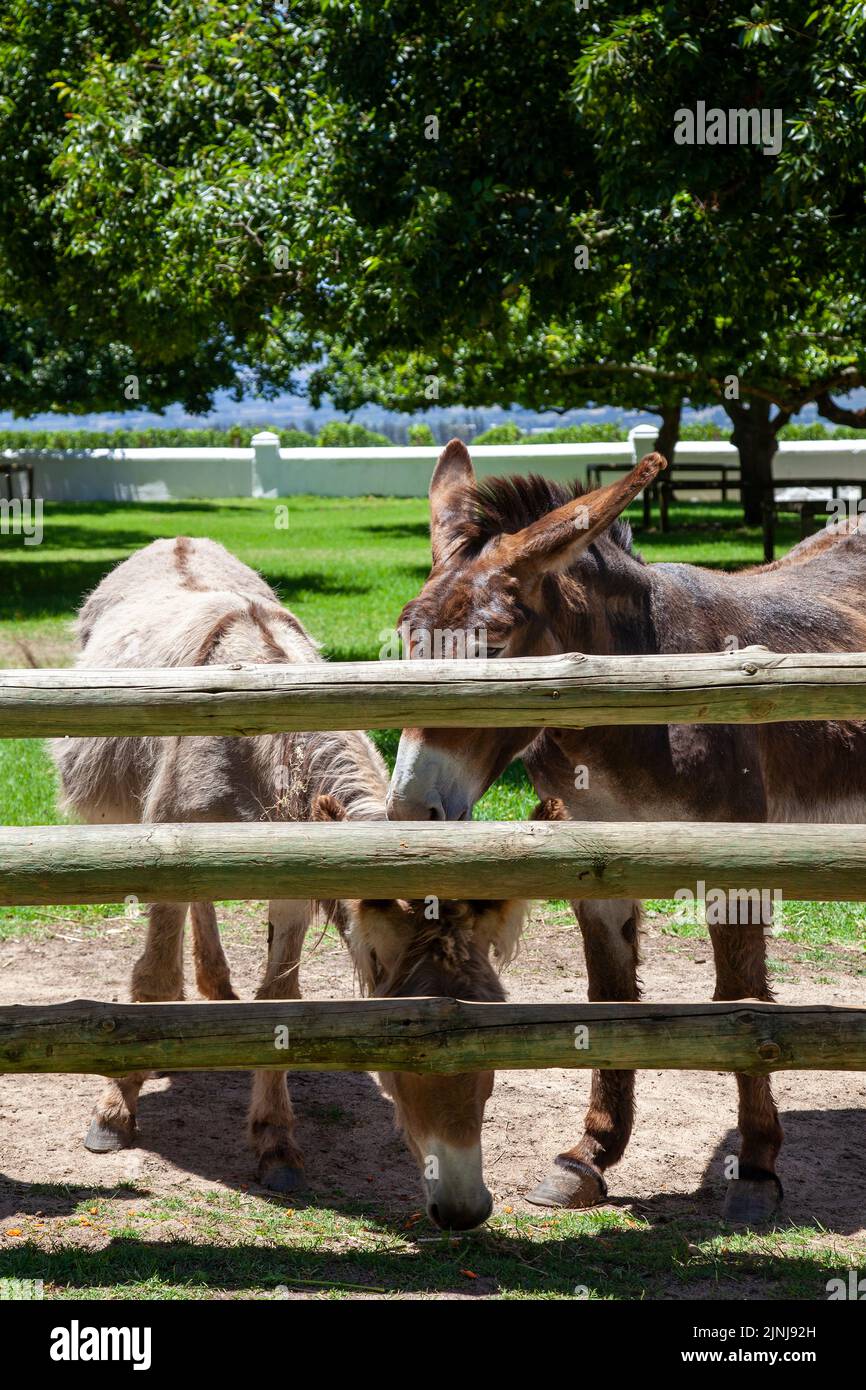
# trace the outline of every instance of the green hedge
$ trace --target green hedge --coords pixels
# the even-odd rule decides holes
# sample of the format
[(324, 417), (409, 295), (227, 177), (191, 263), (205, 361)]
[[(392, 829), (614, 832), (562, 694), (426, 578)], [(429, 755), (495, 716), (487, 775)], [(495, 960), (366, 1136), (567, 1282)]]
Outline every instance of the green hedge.
[(368, 429), (363, 425), (349, 422), (333, 421), (323, 426), (314, 442), (319, 446), (331, 448), (348, 447), (370, 447), (393, 446), (393, 441), (386, 436)]
[[(79, 451), (100, 448), (175, 447), (246, 447), (258, 429), (269, 429), (278, 434), (282, 447), (338, 447), (393, 446), (393, 440), (358, 423), (331, 421), (315, 435), (299, 429), (270, 426), (237, 425), (223, 429), (148, 428), (107, 431), (85, 430), (0, 430), (0, 449), (63, 450)], [(535, 433), (525, 433), (515, 422), (505, 422), (491, 427), (472, 440), (474, 444), (528, 444), (622, 442), (629, 434), (624, 426), (610, 423), (571, 425)], [(842, 426), (833, 431), (820, 421), (810, 424), (790, 424), (780, 429), (779, 438), (807, 440), (865, 438), (866, 430)], [(681, 440), (724, 440), (730, 437), (729, 429), (710, 423), (695, 423), (683, 426), (680, 435)], [(431, 427), (423, 422), (408, 425), (409, 444), (436, 444)]]
[[(624, 426), (608, 423), (574, 425), (536, 433), (525, 433), (512, 421), (493, 426), (473, 440), (473, 444), (506, 444), (517, 443), (528, 444), (622, 442), (628, 439), (628, 431)], [(809, 424), (790, 424), (779, 430), (779, 438), (811, 440), (857, 438), (866, 437), (866, 429), (839, 427), (833, 430), (820, 421)], [(683, 425), (679, 438), (684, 441), (724, 441), (730, 438), (731, 429), (711, 422), (697, 422)]]
[(422, 422), (409, 424), (407, 432), (408, 444), (413, 447), (434, 446), (436, 442), (432, 429), (429, 424)]
[(284, 447), (299, 447), (319, 443), (315, 436), (305, 431), (267, 426), (236, 426), (222, 429), (147, 428), (106, 431), (76, 429), (62, 430), (0, 430), (0, 449), (16, 449), (85, 450), (102, 448), (183, 447), (247, 447), (253, 435), (261, 429), (271, 429), (278, 434)]
[[(369, 430), (364, 425), (348, 422), (334, 421), (324, 425), (317, 435), (303, 430), (270, 426), (237, 425), (224, 429), (147, 428), (106, 431), (84, 430), (0, 430), (0, 449), (15, 449), (86, 450), (100, 448), (177, 447), (248, 447), (253, 435), (261, 430), (270, 430), (279, 436), (282, 447), (343, 447), (390, 446), (394, 442), (383, 434)], [(423, 433), (419, 442), (435, 442), (428, 426), (420, 425), (409, 428)]]
[(627, 440), (628, 432), (623, 426), (609, 423), (597, 423), (561, 427), (528, 436), (525, 442), (541, 444), (619, 442)]
[(831, 438), (835, 439), (858, 438), (866, 437), (866, 430), (857, 429), (846, 426), (838, 427), (834, 430), (829, 430), (821, 421), (810, 424), (790, 424), (783, 427), (779, 432), (779, 438), (784, 439), (820, 440)]
[(535, 442), (537, 437), (524, 435), (523, 431), (514, 422), (507, 422), (492, 426), (472, 439), (472, 443), (479, 445), (505, 445), (514, 443)]

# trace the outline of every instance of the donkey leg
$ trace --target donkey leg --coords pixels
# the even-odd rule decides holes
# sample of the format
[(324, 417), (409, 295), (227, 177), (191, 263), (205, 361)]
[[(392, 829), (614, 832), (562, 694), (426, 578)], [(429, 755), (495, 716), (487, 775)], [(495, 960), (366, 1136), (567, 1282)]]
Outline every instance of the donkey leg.
[(238, 998), (231, 985), (229, 965), (221, 943), (215, 909), (213, 902), (192, 902), (191, 907), (192, 943), (197, 987), (204, 998), (211, 1000), (233, 1000)]
[(152, 1073), (146, 1072), (137, 1072), (110, 1079), (94, 1111), (90, 1126), (84, 1141), (86, 1148), (94, 1153), (113, 1152), (132, 1146), (135, 1142), (137, 1105), (141, 1087)]
[[(752, 1225), (769, 1221), (778, 1209), (784, 1191), (774, 1168), (783, 1136), (769, 1078), (737, 1073), (736, 1079), (738, 1090), (738, 1124), (742, 1140), (737, 1176), (729, 1181), (724, 1212), (726, 1220)], [(764, 929), (757, 904), (740, 905), (740, 913), (749, 912), (748, 924), (722, 923), (709, 927), (716, 967), (716, 987), (713, 997), (717, 1001), (750, 998), (771, 1001), (773, 997), (768, 980)]]
[(183, 999), (183, 936), (188, 903), (154, 903), (149, 910), (149, 922), (144, 951), (133, 967), (132, 978), (132, 997), (134, 1002), (154, 1002), (177, 1001)]
[[(159, 903), (151, 905), (144, 953), (133, 966), (131, 998), (136, 1002), (172, 1001), (183, 998), (183, 935), (187, 903)], [(138, 1099), (141, 1087), (151, 1073), (139, 1072), (110, 1080), (96, 1108), (84, 1144), (93, 1152), (117, 1151), (134, 1143)]]
[[(585, 1119), (585, 1133), (577, 1145), (557, 1156), (554, 1169), (528, 1196), (528, 1201), (541, 1206), (579, 1208), (593, 1205), (607, 1197), (607, 1188), (602, 1172), (621, 1159), (633, 1128), (635, 1071), (607, 1070), (592, 1073), (590, 1104)], [(588, 974), (588, 997), (589, 1001), (636, 1000), (641, 996), (637, 978), (640, 904), (630, 899), (577, 901), (572, 903), (581, 929)]]
[[(303, 1159), (294, 1139), (295, 1120), (288, 1089), (285, 1071), (255, 1071), (248, 1120), (249, 1139), (257, 1158), (257, 1177), (263, 1185), (277, 1192), (291, 1192), (303, 1183)], [(269, 951), (266, 971), (256, 997), (262, 999), (300, 999), (299, 966), (302, 947), (312, 913), (312, 903), (308, 900), (272, 900), (269, 905)]]

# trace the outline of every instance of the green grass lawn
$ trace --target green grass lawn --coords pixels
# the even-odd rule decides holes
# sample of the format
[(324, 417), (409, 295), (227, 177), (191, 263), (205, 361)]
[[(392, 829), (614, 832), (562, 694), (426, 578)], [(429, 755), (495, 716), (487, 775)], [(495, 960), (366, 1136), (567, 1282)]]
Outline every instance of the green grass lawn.
[(394, 626), (403, 603), (416, 592), (429, 568), (425, 506), (421, 501), (371, 498), (328, 499), (301, 497), (289, 499), (289, 529), (276, 529), (276, 502), (251, 500), (195, 501), (126, 506), (109, 503), (50, 505), (45, 508), (45, 534), (42, 546), (25, 548), (22, 539), (0, 536), (0, 635), (63, 639), (67, 624), (83, 598), (117, 562), (157, 537), (206, 536), (222, 543), (258, 571), (278, 590), (283, 600), (323, 645), (324, 654), (335, 660), (375, 659), (383, 642), (378, 633)]
[[(116, 563), (155, 538), (184, 534), (217, 539), (263, 575), (322, 644), (325, 655), (336, 660), (375, 659), (383, 642), (379, 633), (394, 626), (404, 603), (416, 594), (430, 567), (426, 501), (417, 499), (297, 497), (288, 499), (289, 529), (275, 528), (275, 502), (240, 499), (126, 505), (110, 503), (50, 504), (45, 509), (45, 538), (39, 547), (24, 547), (23, 538), (0, 535), (0, 637), (64, 640), (68, 621), (85, 596)], [(693, 505), (672, 508), (673, 530), (667, 535), (639, 530), (640, 509), (631, 509), (637, 545), (648, 560), (676, 560), (732, 569), (761, 561), (760, 531), (741, 525), (735, 505)], [(793, 527), (779, 523), (778, 548), (780, 554), (797, 539)]]

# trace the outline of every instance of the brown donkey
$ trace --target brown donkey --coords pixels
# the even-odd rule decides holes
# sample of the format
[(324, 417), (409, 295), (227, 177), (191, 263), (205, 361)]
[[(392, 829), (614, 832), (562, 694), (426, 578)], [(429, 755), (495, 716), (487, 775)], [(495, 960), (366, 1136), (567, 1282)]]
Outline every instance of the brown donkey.
[[(445, 901), (431, 895), (422, 900), (404, 901), (361, 900), (345, 902), (347, 925), (342, 929), (365, 994), (377, 997), (445, 997), (484, 1002), (500, 1002), (506, 999), (498, 971), (515, 956), (528, 905), (522, 901)], [(481, 1131), (485, 1105), (493, 1089), (494, 1073), (490, 1070), (453, 1075), (401, 1072), (379, 1073), (380, 1085), (394, 1103), (396, 1120), (421, 1170), (427, 1213), (442, 1228), (470, 1229), (489, 1217), (493, 1201), (483, 1181)], [(315, 819), (342, 819), (343, 811), (334, 798), (322, 797), (314, 808)], [(536, 809), (535, 819), (561, 819), (566, 814), (560, 803), (551, 801)]]
[[(358, 732), (243, 736), (57, 739), (53, 748), (68, 805), (93, 822), (384, 819), (388, 774), (372, 743)], [(213, 541), (181, 539), (155, 542), (111, 571), (84, 604), (79, 615), (80, 665), (92, 668), (288, 663), (320, 660), (312, 640), (260, 577)], [(420, 903), (358, 902), (334, 908), (364, 988), (380, 996), (440, 994), (482, 1000), (504, 998), (496, 969), (516, 952), (525, 903), (441, 903)], [(383, 1087), (393, 1097), (399, 1122), (422, 1168), (429, 1215), (442, 1227), (469, 1228), (486, 1220), (491, 1200), (482, 1178), (480, 1126), (494, 1077), (487, 1072), (461, 1076), (384, 1075)], [(197, 987), (207, 999), (235, 999), (212, 902), (152, 904), (145, 950), (133, 970), (132, 997), (139, 1001), (183, 998), (183, 932), (189, 906)], [(303, 1162), (295, 1137), (295, 1122), (284, 1072), (255, 1072), (248, 1128), (262, 1183), (277, 1191), (291, 1191), (301, 1183)], [(269, 903), (269, 955), (258, 998), (300, 998), (299, 967), (303, 943), (316, 904), (302, 899)], [(135, 1142), (137, 1100), (147, 1074), (138, 1073), (108, 1082), (85, 1142), (94, 1152), (115, 1150)]]
[[(419, 595), (400, 617), (411, 637), (442, 630), (486, 633), (488, 656), (538, 656), (572, 651), (598, 654), (689, 653), (760, 644), (781, 652), (866, 650), (866, 535), (855, 529), (812, 537), (776, 563), (740, 573), (715, 572), (679, 563), (648, 564), (632, 551), (630, 528), (618, 514), (665, 465), (660, 454), (649, 455), (623, 480), (585, 495), (537, 477), (476, 481), (466, 446), (452, 439), (439, 458), (430, 486), (433, 568)], [(557, 730), (404, 730), (389, 794), (388, 815), (395, 819), (462, 819), (507, 765), (521, 753), (539, 797), (559, 797), (576, 820), (866, 821), (866, 727), (859, 723), (804, 722), (756, 726), (645, 726)], [(634, 1072), (595, 1072), (583, 1138), (560, 1156), (530, 1200), (545, 1206), (588, 1206), (605, 1196), (604, 1171), (622, 1157), (632, 1129)], [(775, 1168), (782, 1135), (769, 1078), (737, 1075), (741, 1156), (725, 1200), (730, 1220), (756, 1222), (773, 1214), (782, 1192)], [(590, 1000), (637, 1000), (639, 904), (629, 899), (573, 903), (584, 941)], [(769, 998), (762, 908), (752, 901), (709, 927), (717, 971), (714, 999)]]
[[(266, 734), (258, 737), (142, 737), (63, 739), (52, 744), (68, 806), (90, 822), (200, 822), (310, 819), (315, 798), (323, 793), (337, 794), (351, 819), (384, 819), (387, 771), (374, 745), (361, 733)], [(182, 538), (154, 542), (113, 569), (85, 602), (78, 616), (79, 667), (98, 668), (291, 663), (320, 661), (315, 644), (261, 577), (211, 540)], [(162, 902), (151, 905), (145, 950), (133, 969), (132, 998), (140, 1002), (183, 998), (183, 934), (190, 907), (196, 983), (206, 999), (235, 999), (212, 902)], [(274, 1190), (291, 1191), (302, 1179), (302, 1159), (294, 1137), (294, 1119), (284, 1072), (255, 1072), (248, 1127), (261, 1181)], [(303, 942), (316, 905), (308, 900), (282, 900), (269, 902), (269, 954), (258, 998), (300, 998), (299, 965)], [(147, 1074), (139, 1073), (108, 1082), (85, 1142), (94, 1151), (116, 1150), (134, 1142), (138, 1096)]]

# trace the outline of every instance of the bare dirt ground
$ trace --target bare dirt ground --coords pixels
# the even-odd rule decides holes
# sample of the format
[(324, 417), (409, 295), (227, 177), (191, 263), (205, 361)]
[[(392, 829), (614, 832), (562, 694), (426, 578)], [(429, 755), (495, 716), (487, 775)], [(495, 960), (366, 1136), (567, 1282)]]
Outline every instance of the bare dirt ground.
[[(158, 1196), (217, 1188), (257, 1191), (243, 1130), (249, 1082), (245, 1074), (183, 1074), (149, 1081), (141, 1100), (139, 1147), (121, 1154), (93, 1155), (81, 1143), (101, 1081), (87, 1076), (0, 1076), (0, 1227), (33, 1210), (61, 1214), (63, 1194), (46, 1195), (43, 1184), (103, 1188), (134, 1179)], [(737, 1152), (734, 1082), (721, 1073), (642, 1072), (638, 1081), (638, 1120), (628, 1154), (610, 1176), (610, 1198), (658, 1221), (722, 1208), (724, 1156)], [(774, 1082), (786, 1136), (780, 1170), (786, 1190), (786, 1221), (832, 1231), (837, 1245), (861, 1249), (866, 1223), (866, 1164), (864, 1160), (866, 1077), (862, 1073), (781, 1073)], [(351, 1201), (379, 1201), (386, 1207), (419, 1201), (415, 1167), (393, 1127), (390, 1106), (367, 1075), (299, 1073), (290, 1078), (312, 1196), (325, 1199), (336, 1191)], [(485, 1173), (498, 1207), (524, 1208), (524, 1195), (545, 1172), (556, 1151), (577, 1141), (588, 1093), (589, 1073), (551, 1070), (501, 1073), (488, 1109), (485, 1132)], [(0, 1002), (52, 1002), (72, 998), (125, 999), (144, 923), (119, 921), (97, 930), (55, 927), (55, 934), (0, 943)], [(577, 928), (559, 919), (542, 923), (538, 911), (522, 952), (507, 976), (510, 998), (526, 1001), (584, 998), (585, 975)], [(703, 941), (673, 939), (651, 925), (643, 941), (645, 994), (660, 1001), (709, 999), (714, 985), (711, 952)], [(862, 949), (841, 948), (817, 967), (801, 960), (799, 949), (776, 941), (771, 953), (786, 964), (776, 992), (780, 1002), (863, 1003)], [(224, 937), (236, 988), (244, 998), (252, 995), (264, 954), (264, 933), (252, 925), (263, 916), (259, 905), (248, 904), (225, 919)], [(310, 998), (348, 997), (356, 992), (348, 959), (339, 943), (326, 939), (317, 946), (311, 932), (301, 976), (303, 993)]]

